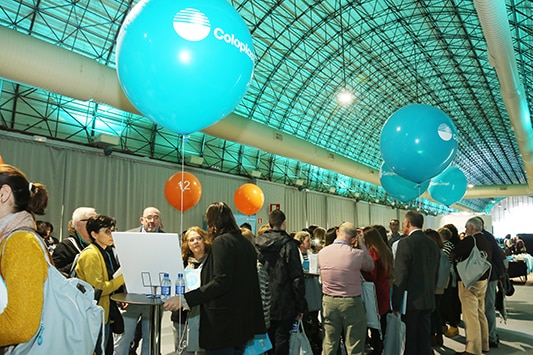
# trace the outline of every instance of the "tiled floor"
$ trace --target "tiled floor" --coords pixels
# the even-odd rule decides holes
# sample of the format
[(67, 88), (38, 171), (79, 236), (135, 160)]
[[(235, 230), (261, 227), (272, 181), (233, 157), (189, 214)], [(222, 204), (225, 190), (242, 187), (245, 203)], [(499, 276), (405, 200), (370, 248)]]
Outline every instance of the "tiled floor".
[[(515, 294), (511, 297), (506, 298), (508, 317), (506, 324), (501, 322), (501, 318), (497, 318), (498, 324), (498, 332), (501, 340), (500, 347), (491, 349), (489, 354), (494, 355), (503, 354), (508, 355), (528, 353), (533, 355), (533, 273), (525, 285), (515, 283)], [(174, 344), (169, 312), (165, 312), (163, 316), (162, 326), (161, 351), (162, 355), (174, 355)], [(436, 354), (453, 354), (457, 351), (464, 351), (465, 334), (464, 328), (460, 328), (460, 334), (453, 338), (445, 338), (443, 347), (434, 349)]]

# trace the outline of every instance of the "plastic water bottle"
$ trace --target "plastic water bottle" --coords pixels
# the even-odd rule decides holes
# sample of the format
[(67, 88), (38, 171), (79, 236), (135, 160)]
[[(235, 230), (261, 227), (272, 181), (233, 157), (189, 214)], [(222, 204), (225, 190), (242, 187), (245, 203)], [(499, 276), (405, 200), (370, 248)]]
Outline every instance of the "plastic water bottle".
[(298, 333), (299, 327), (299, 322), (297, 321), (295, 321), (292, 326), (291, 333)]
[(161, 285), (161, 301), (163, 301), (163, 302), (167, 300), (171, 297), (171, 289), (172, 283), (169, 277), (169, 273), (164, 273), (163, 280), (162, 278)]
[(184, 296), (185, 292), (185, 281), (182, 273), (179, 273), (176, 280), (175, 285), (175, 295), (180, 298), (181, 304), (184, 310), (189, 310), (189, 308), (186, 301)]
[(179, 297), (182, 302), (184, 298), (185, 288), (185, 281), (182, 273), (178, 273), (177, 278), (175, 284), (175, 295)]

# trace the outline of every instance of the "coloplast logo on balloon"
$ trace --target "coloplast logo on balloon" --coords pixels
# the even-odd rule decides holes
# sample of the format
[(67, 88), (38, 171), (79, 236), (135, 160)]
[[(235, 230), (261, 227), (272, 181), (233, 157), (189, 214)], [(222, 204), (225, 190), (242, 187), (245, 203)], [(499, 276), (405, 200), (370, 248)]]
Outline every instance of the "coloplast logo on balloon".
[(173, 24), (174, 29), (177, 34), (186, 40), (193, 41), (199, 41), (205, 39), (209, 34), (211, 27), (209, 20), (205, 14), (198, 10), (191, 8), (186, 8), (176, 13), (174, 17)]
[(448, 141), (453, 138), (453, 136), (452, 129), (446, 124), (445, 123), (441, 123), (438, 127), (438, 133), (441, 139), (445, 140), (443, 141)]
[(241, 53), (244, 52), (250, 59), (253, 63), (255, 60), (255, 56), (248, 44), (243, 42), (233, 34), (229, 34), (224, 32), (223, 28), (216, 28), (214, 31), (214, 35), (216, 39), (221, 40), (237, 48)]
[[(177, 12), (175, 16), (174, 15), (173, 25), (175, 32), (185, 40), (194, 41), (200, 41), (204, 39), (209, 35), (211, 28), (211, 24), (207, 16), (199, 10), (192, 8), (187, 8)], [(213, 30), (215, 39), (222, 41), (235, 48), (246, 55), (253, 62), (255, 62), (255, 55), (251, 47), (240, 39), (234, 33), (229, 33), (220, 27), (217, 27)]]

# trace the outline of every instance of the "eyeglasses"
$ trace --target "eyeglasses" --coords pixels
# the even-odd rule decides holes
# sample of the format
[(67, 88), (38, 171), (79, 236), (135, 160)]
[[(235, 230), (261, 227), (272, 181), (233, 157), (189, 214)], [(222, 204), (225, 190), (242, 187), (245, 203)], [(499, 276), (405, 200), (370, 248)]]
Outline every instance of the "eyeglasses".
[[(114, 232), (114, 230), (107, 228), (108, 229), (103, 229), (103, 232), (107, 235), (112, 235), (112, 232)], [(101, 230), (102, 232), (102, 229)]]
[(156, 221), (160, 219), (160, 216), (156, 215), (152, 216), (153, 215), (142, 217), (145, 219), (149, 221), (151, 220)]

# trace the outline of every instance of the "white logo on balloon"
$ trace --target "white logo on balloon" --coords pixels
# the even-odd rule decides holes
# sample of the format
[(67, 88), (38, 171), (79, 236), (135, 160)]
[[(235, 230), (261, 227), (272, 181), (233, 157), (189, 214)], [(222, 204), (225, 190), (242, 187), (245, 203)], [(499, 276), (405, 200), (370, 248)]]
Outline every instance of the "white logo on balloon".
[(453, 136), (451, 128), (446, 124), (445, 123), (441, 123), (438, 128), (438, 133), (441, 139), (442, 139), (445, 141), (449, 141)]
[(177, 12), (174, 18), (173, 25), (175, 32), (180, 36), (186, 40), (193, 41), (199, 41), (205, 39), (208, 35), (211, 29), (209, 19), (201, 12), (192, 8), (187, 8), (178, 12)]

